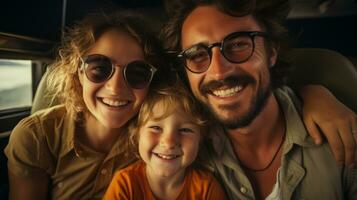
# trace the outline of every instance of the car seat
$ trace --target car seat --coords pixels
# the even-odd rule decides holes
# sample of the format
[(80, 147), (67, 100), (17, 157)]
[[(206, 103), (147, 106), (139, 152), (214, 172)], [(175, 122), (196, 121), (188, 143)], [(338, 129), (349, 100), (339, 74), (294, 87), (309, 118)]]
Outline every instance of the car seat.
[(355, 112), (357, 111), (357, 70), (350, 60), (338, 52), (326, 49), (316, 48), (297, 48), (288, 53), (293, 66), (293, 70), (289, 78), (288, 85), (295, 87), (306, 84), (319, 84), (324, 86), (330, 90), (339, 100)]

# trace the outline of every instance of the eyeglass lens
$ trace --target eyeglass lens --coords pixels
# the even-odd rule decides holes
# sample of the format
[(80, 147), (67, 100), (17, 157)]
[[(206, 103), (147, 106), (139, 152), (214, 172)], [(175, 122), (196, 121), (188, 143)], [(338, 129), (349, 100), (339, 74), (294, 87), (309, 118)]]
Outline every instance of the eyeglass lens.
[(207, 70), (210, 64), (211, 60), (212, 48), (216, 46), (219, 46), (221, 52), (224, 57), (229, 61), (233, 63), (240, 63), (244, 62), (250, 58), (253, 52), (254, 48), (254, 44), (253, 37), (248, 34), (239, 34), (239, 32), (236, 34), (232, 34), (228, 36), (224, 39), (222, 43), (215, 44), (208, 46), (203, 44), (199, 44), (185, 50), (182, 55), (185, 59), (185, 64), (188, 69), (193, 72), (198, 73), (203, 72)]
[(125, 76), (126, 80), (131, 87), (137, 89), (141, 89), (146, 87), (150, 82), (153, 75), (149, 64), (143, 61), (133, 61), (126, 66), (125, 71)]
[[(114, 72), (115, 67), (110, 59), (103, 55), (95, 54), (87, 56), (84, 60), (85, 66), (85, 73), (88, 79), (93, 82), (98, 83), (104, 82), (110, 78)], [(135, 89), (140, 89), (144, 88), (149, 85), (153, 75), (154, 71), (152, 70), (152, 66), (144, 61), (139, 60), (128, 63), (125, 67), (124, 70), (124, 77), (129, 86)]]

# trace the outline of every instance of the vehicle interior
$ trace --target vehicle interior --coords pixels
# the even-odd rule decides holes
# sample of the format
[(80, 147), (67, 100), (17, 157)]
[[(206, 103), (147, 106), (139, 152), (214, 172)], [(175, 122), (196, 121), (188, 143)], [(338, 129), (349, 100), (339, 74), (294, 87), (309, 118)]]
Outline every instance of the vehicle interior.
[[(57, 55), (56, 49), (61, 41), (61, 36), (63, 31), (85, 15), (93, 11), (100, 10), (127, 8), (138, 10), (149, 18), (154, 28), (159, 32), (167, 18), (164, 7), (164, 0), (61, 0), (57, 1), (39, 0), (35, 1), (14, 0), (1, 2), (2, 13), (0, 11), (0, 199), (8, 199), (7, 159), (3, 151), (6, 146), (12, 130), (20, 120), (39, 110), (61, 102), (50, 102), (46, 97), (46, 83), (43, 77), (49, 64), (54, 60)], [(295, 87), (304, 84), (320, 84), (326, 87), (342, 102), (355, 112), (357, 111), (357, 30), (356, 26), (357, 18), (357, 0), (290, 0), (292, 9), (286, 22), (286, 26), (294, 38), (294, 49), (289, 53), (294, 69), (289, 80), (289, 86)]]

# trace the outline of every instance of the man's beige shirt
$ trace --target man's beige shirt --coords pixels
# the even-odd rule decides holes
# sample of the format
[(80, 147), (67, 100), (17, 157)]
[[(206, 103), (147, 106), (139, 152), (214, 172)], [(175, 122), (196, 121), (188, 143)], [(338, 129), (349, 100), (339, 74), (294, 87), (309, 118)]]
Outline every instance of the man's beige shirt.
[[(284, 114), (286, 127), (286, 138), (283, 147), (283, 154), (281, 160), (280, 177), (280, 199), (286, 200), (295, 199), (322, 199), (326, 200), (349, 199), (357, 199), (357, 168), (350, 168), (338, 166), (329, 146), (327, 143), (319, 146), (315, 145), (306, 130), (300, 116), (299, 111), (296, 107), (299, 103), (298, 99), (288, 87), (281, 89), (277, 89), (274, 93)], [(208, 142), (206, 153), (210, 160), (208, 167), (212, 170), (225, 189), (228, 196), (231, 200), (242, 199), (255, 199), (254, 190), (249, 180), (236, 157), (229, 139), (225, 134), (223, 129), (218, 129), (212, 133), (211, 138)]]

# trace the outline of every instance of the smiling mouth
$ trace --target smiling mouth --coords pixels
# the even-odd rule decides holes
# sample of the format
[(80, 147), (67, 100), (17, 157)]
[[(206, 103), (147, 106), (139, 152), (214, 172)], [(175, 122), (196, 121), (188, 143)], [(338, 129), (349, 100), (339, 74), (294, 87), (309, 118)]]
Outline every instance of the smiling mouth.
[(222, 80), (213, 80), (201, 85), (200, 90), (203, 94), (209, 94), (216, 97), (223, 98), (231, 97), (237, 95), (249, 85), (251, 84), (255, 84), (256, 81), (251, 76), (245, 75), (242, 75), (238, 76), (229, 76)]
[(222, 97), (230, 97), (235, 95), (241, 91), (244, 87), (243, 85), (239, 85), (237, 86), (225, 89), (221, 89), (211, 90), (211, 94), (215, 95), (213, 96)]
[(127, 101), (121, 101), (110, 99), (104, 98), (100, 98), (100, 101), (104, 104), (110, 107), (120, 107), (125, 106), (131, 102)]
[(153, 153), (154, 155), (162, 159), (167, 160), (172, 160), (177, 158), (181, 156), (179, 155), (169, 155), (157, 153)]

